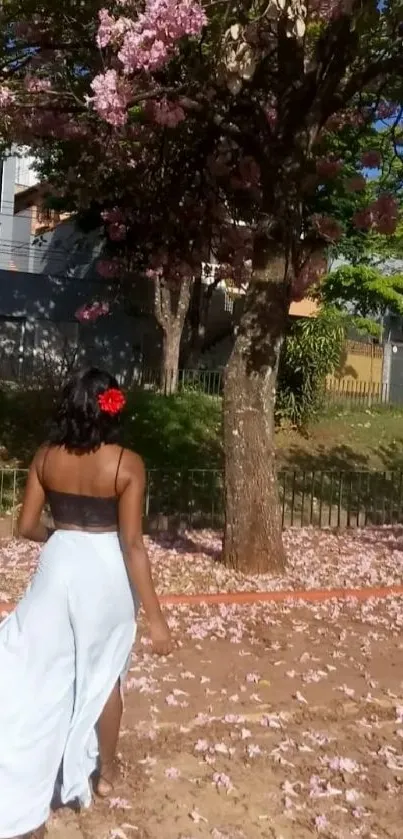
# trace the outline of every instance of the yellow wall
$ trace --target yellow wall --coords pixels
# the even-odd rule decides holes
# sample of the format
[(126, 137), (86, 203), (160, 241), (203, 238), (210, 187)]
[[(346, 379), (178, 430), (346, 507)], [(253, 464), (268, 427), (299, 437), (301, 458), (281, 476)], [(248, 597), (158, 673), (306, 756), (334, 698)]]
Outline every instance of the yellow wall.
[(317, 314), (319, 309), (318, 304), (314, 301), (313, 301), (308, 298), (306, 298), (301, 301), (297, 302), (292, 302), (290, 306), (289, 313), (290, 315), (298, 317), (315, 317)]
[[(345, 345), (345, 351), (340, 368), (334, 375), (327, 378), (327, 385), (329, 389), (350, 391), (354, 393), (365, 393), (370, 391), (375, 393), (381, 390), (382, 380), (383, 351), (381, 347), (348, 340)], [(289, 311), (290, 315), (298, 317), (315, 317), (318, 313), (319, 308), (316, 302), (306, 298), (301, 301), (291, 303)]]
[(383, 351), (381, 347), (368, 344), (362, 344), (358, 342), (346, 341), (345, 354), (340, 367), (334, 376), (329, 376), (327, 380), (328, 389), (333, 389), (360, 392), (366, 392), (370, 390), (376, 392), (381, 389), (382, 377), (382, 373)]

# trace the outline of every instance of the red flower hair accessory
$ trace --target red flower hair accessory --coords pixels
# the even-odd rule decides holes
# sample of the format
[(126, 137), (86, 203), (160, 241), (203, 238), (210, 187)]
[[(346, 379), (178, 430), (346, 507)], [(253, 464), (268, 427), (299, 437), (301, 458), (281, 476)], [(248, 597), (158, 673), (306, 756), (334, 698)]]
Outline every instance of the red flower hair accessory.
[(112, 416), (120, 413), (126, 404), (126, 400), (122, 392), (116, 388), (110, 388), (98, 395), (98, 404), (101, 411)]

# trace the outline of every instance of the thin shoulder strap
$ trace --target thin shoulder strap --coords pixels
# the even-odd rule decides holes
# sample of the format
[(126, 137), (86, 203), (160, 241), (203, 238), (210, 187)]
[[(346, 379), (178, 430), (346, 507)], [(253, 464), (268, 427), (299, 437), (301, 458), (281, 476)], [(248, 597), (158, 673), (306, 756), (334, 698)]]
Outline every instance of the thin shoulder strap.
[(50, 449), (50, 447), (47, 447), (43, 458), (41, 471), (40, 480), (41, 483), (43, 488), (45, 488), (45, 479), (44, 481), (45, 475), (45, 468)]
[(124, 448), (122, 447), (118, 461), (115, 479), (115, 495), (118, 495), (117, 486), (119, 471), (124, 451)]

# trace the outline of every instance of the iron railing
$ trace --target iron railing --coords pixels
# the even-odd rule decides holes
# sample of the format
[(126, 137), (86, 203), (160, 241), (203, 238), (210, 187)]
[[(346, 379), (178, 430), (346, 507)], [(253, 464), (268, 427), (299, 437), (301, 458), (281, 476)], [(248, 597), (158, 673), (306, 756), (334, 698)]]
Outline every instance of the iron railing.
[[(403, 524), (403, 471), (378, 472), (372, 471), (305, 471), (281, 470), (278, 474), (278, 481), (283, 527), (312, 526), (318, 528), (346, 528)], [(193, 528), (222, 528), (224, 521), (223, 471), (219, 470), (156, 470), (150, 469), (145, 504), (145, 520), (150, 530), (159, 530)], [(12, 469), (1, 469), (0, 474), (0, 535), (7, 536), (14, 533), (26, 477), (26, 470)]]
[[(212, 396), (223, 396), (225, 370), (190, 369), (168, 370), (162, 373), (160, 368), (145, 368), (138, 366), (122, 384), (129, 388), (168, 394), (194, 391)], [(337, 379), (330, 376), (325, 382), (323, 394), (324, 404), (350, 408), (366, 408), (381, 406), (403, 407), (403, 384), (363, 381), (350, 378)], [(34, 371), (31, 357), (18, 358), (3, 357), (0, 353), (0, 381), (12, 383), (18, 387), (37, 389), (42, 386), (49, 388), (53, 383), (55, 388), (59, 389), (62, 378), (60, 370), (50, 365), (46, 370)]]
[(177, 371), (167, 370), (162, 375), (161, 370), (149, 369), (139, 369), (133, 376), (132, 385), (141, 389), (161, 392), (169, 394), (174, 391), (178, 393), (189, 392), (194, 391), (204, 393), (211, 396), (221, 396), (223, 392), (224, 382), (224, 374), (222, 370), (184, 369), (180, 369)]
[(369, 408), (379, 406), (399, 407), (403, 408), (403, 385), (399, 385), (391, 383), (369, 382), (351, 379), (342, 379), (338, 380), (332, 379), (326, 381), (325, 388), (325, 402), (328, 404), (340, 405), (340, 407), (359, 408)]

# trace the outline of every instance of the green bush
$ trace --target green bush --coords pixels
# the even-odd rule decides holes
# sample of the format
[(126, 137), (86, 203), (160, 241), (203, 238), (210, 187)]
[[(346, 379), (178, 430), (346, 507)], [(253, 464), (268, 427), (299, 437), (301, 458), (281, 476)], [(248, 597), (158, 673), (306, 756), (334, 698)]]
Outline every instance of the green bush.
[(323, 400), (326, 376), (334, 371), (340, 363), (345, 336), (346, 319), (333, 309), (325, 309), (315, 318), (294, 319), (291, 323), (289, 332), (283, 346), (280, 361), (275, 413), (278, 425), (287, 422), (301, 429), (318, 415), (323, 407)]
[[(221, 417), (221, 400), (194, 391), (173, 396), (167, 396), (146, 392), (128, 394), (128, 404), (125, 412), (122, 433), (122, 443), (142, 454), (149, 469), (155, 468), (183, 470), (222, 468)], [(52, 412), (53, 396), (45, 391), (0, 390), (0, 444), (3, 462), (27, 466), (34, 452), (46, 437), (46, 427)]]

